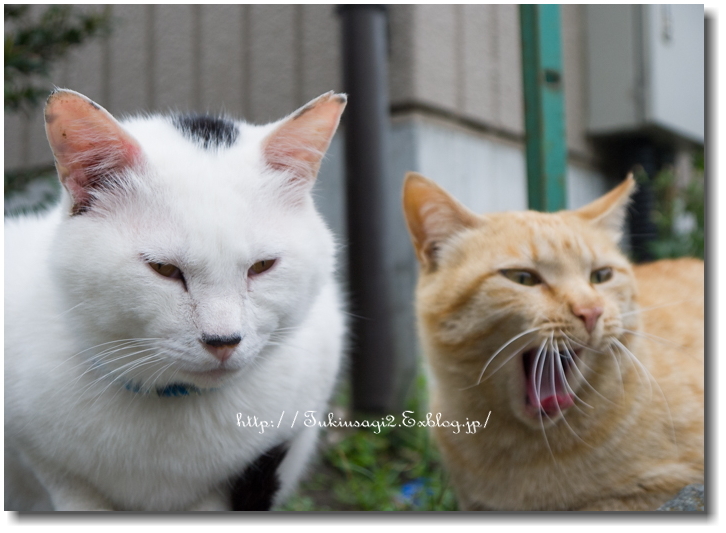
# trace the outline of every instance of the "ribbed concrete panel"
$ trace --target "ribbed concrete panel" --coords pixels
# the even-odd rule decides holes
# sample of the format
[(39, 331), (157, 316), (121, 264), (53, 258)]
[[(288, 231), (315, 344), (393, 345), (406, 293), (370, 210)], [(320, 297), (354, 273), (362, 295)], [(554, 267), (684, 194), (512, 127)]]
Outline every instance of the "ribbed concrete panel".
[(301, 30), (302, 28), (301, 61), (299, 68), (302, 78), (301, 98), (304, 103), (330, 90), (342, 91), (341, 40), (340, 17), (335, 13), (336, 5), (327, 5), (311, 4), (301, 6), (302, 12)]
[(195, 47), (199, 45), (195, 40), (195, 12), (198, 6), (186, 5), (155, 5), (153, 20), (153, 42), (151, 51), (154, 55), (152, 76), (155, 95), (153, 104), (155, 109), (164, 112), (169, 110), (182, 111), (193, 109), (195, 105), (195, 74), (193, 70)]
[(108, 55), (109, 97), (103, 104), (111, 113), (135, 114), (150, 108), (151, 98), (149, 94), (150, 84), (149, 57), (152, 53), (147, 26), (149, 22), (148, 13), (153, 7), (144, 5), (118, 4), (113, 6), (112, 13), (116, 26), (109, 39), (107, 50)]
[(391, 101), (394, 106), (424, 105), (480, 124), (484, 128), (503, 131), (509, 135), (520, 136), (524, 135), (520, 35), (518, 6), (504, 5), (425, 5), (397, 6), (390, 7), (391, 41)]
[(53, 157), (49, 147), (45, 133), (42, 113), (36, 110), (32, 112), (30, 116), (26, 118), (24, 128), (22, 129), (24, 146), (23, 145), (22, 156), (24, 162), (23, 166), (33, 168), (53, 164)]
[(297, 6), (287, 5), (251, 5), (250, 10), (251, 46), (250, 55), (249, 86), (250, 96), (248, 113), (253, 122), (264, 123), (279, 119), (298, 108), (296, 95), (298, 84), (296, 77), (296, 64), (299, 48), (295, 38), (298, 34)]
[(500, 128), (518, 136), (524, 136), (524, 111), (522, 77), (521, 46), (521, 37), (518, 5), (495, 5), (495, 23), (499, 37), (497, 45), (497, 65), (496, 78), (498, 82), (498, 97), (495, 105), (499, 113), (498, 120), (495, 124)]
[[(108, 87), (103, 78), (106, 71), (105, 50), (105, 43), (100, 40), (94, 40), (85, 46), (71, 51), (63, 62), (57, 65), (50, 77), (51, 84), (77, 91), (100, 103), (104, 101), (104, 87)], [(30, 166), (36, 166), (52, 163), (52, 158), (45, 133), (41, 106), (29, 118), (27, 137), (27, 156)], [(84, 6), (84, 10), (99, 12), (104, 8), (100, 5)]]
[(398, 381), (396, 387), (402, 393), (406, 392), (409, 380), (413, 378), (418, 361), (422, 360), (416, 332), (413, 304), (414, 290), (418, 276), (418, 264), (415, 258), (401, 207), (402, 189), (404, 176), (407, 171), (421, 171), (420, 164), (421, 137), (420, 129), (412, 126), (410, 116), (396, 118), (392, 123), (390, 148), (391, 166), (391, 175), (385, 186), (386, 220), (385, 248), (387, 252), (385, 259), (385, 267), (390, 280), (388, 301), (392, 311), (395, 349), (397, 356), (397, 367)]
[(590, 66), (597, 65), (586, 73), (588, 77), (588, 129), (603, 133), (635, 128), (640, 120), (638, 88), (642, 82), (641, 76), (638, 72), (638, 63), (635, 51), (641, 38), (634, 31), (642, 6), (632, 5), (589, 4), (585, 8), (587, 55)]
[(34, 110), (27, 119), (27, 124), (25, 134), (25, 140), (24, 159), (29, 167), (35, 167), (45, 165), (51, 165), (53, 162), (53, 157), (49, 147), (45, 131), (42, 107)]
[[(27, 112), (22, 111), (16, 114), (5, 113), (5, 136), (4, 169), (9, 170), (17, 170), (52, 165), (53, 159), (45, 134), (44, 123), (42, 112), (43, 105), (42, 100), (38, 109)], [(38, 85), (47, 85), (49, 94), (53, 86), (62, 87), (68, 87), (66, 72), (68, 70), (66, 62), (57, 62), (52, 68), (47, 82), (42, 82)], [(39, 16), (47, 6), (43, 5), (33, 5), (30, 9), (31, 17)]]
[(25, 132), (27, 123), (21, 114), (11, 114), (5, 113), (4, 128), (4, 169), (11, 169), (19, 168), (26, 165), (23, 155), (25, 143)]
[(414, 55), (413, 42), (414, 28), (412, 22), (415, 5), (394, 4), (389, 6), (389, 12), (390, 44), (389, 79), (390, 101), (393, 106), (410, 103), (414, 72)]
[(80, 92), (95, 101), (104, 102), (106, 95), (104, 89), (106, 85), (103, 78), (106, 71), (105, 42), (98, 40), (93, 40), (86, 45), (71, 52), (67, 56), (64, 80), (64, 87)]
[(463, 99), (460, 103), (460, 111), (466, 118), (492, 124), (499, 115), (496, 105), (498, 98), (498, 65), (496, 52), (498, 48), (498, 32), (494, 17), (496, 6), (467, 4), (459, 6), (462, 19), (462, 29), (461, 33), (462, 45), (460, 50), (462, 69), (459, 82)]
[[(117, 115), (157, 109), (226, 111), (259, 123), (278, 119), (325, 91), (342, 89), (340, 21), (333, 5), (120, 5), (111, 6), (115, 27), (108, 42), (92, 41), (59, 66), (52, 82), (84, 92)], [(438, 110), (484, 129), (519, 139), (524, 135), (519, 17), (517, 5), (390, 5), (390, 94), (393, 107), (420, 105)], [(591, 160), (585, 129), (587, 103), (585, 87), (586, 63), (584, 7), (567, 5), (562, 8), (568, 148), (579, 157)], [(50, 162), (41, 121), (14, 117), (5, 131), (19, 133), (7, 141), (5, 169)]]
[(411, 95), (417, 102), (435, 106), (448, 111), (455, 111), (457, 107), (457, 60), (456, 13), (457, 5), (417, 5), (414, 10), (413, 24), (415, 28), (413, 36), (414, 59)]
[[(345, 248), (347, 227), (345, 216), (345, 151), (344, 132), (340, 128), (334, 137), (323, 161), (312, 193), (316, 206), (335, 235), (336, 242), (339, 246), (339, 260), (345, 262)], [(340, 265), (346, 264), (341, 262)]]
[(198, 53), (200, 58), (198, 83), (201, 91), (199, 111), (216, 113), (222, 110), (237, 118), (243, 117), (244, 113), (243, 104), (244, 98), (243, 91), (244, 43), (243, 6), (228, 4), (204, 5), (200, 11), (200, 40)]
[(563, 46), (563, 65), (567, 145), (569, 150), (577, 153), (583, 157), (592, 158), (586, 135), (587, 121), (587, 73), (586, 55), (587, 45), (584, 32), (585, 16), (585, 5), (563, 4), (561, 8), (561, 22)]

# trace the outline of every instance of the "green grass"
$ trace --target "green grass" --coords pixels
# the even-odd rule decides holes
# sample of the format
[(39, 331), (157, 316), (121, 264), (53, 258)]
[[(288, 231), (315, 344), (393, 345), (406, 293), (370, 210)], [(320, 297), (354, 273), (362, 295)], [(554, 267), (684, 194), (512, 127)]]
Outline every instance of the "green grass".
[(694, 158), (691, 181), (684, 186), (678, 183), (676, 172), (673, 167), (666, 167), (653, 178), (652, 183), (655, 200), (652, 217), (659, 235), (650, 243), (650, 250), (657, 259), (688, 256), (704, 258), (705, 248), (705, 174), (703, 152), (701, 151)]
[[(457, 511), (455, 496), (449, 484), (438, 453), (427, 428), (419, 427), (384, 427), (377, 434), (375, 428), (356, 429), (327, 429), (321, 440), (325, 443), (323, 453), (311, 471), (315, 472), (302, 483), (296, 495), (279, 510), (288, 511)], [(424, 412), (423, 401), (425, 387), (421, 376), (417, 383), (415, 396), (408, 404), (407, 408), (418, 413)], [(362, 422), (364, 417), (353, 418)], [(381, 420), (377, 417), (369, 420)]]

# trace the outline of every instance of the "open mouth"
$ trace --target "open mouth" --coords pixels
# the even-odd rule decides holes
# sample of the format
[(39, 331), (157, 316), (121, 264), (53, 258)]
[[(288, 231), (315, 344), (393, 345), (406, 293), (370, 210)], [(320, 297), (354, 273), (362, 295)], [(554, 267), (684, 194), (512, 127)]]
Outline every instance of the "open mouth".
[(566, 353), (549, 349), (542, 350), (538, 347), (523, 353), (523, 365), (526, 382), (527, 393), (525, 403), (528, 412), (534, 416), (553, 416), (574, 405), (574, 395), (567, 381), (572, 373), (572, 368), (576, 364), (573, 358), (578, 357), (578, 351)]

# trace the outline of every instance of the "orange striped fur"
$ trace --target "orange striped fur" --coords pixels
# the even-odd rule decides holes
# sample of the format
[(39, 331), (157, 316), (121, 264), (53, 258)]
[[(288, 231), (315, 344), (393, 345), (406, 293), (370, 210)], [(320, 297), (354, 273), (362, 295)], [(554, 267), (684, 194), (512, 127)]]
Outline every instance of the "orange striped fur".
[[(410, 172), (404, 186), (404, 211), (421, 269), (415, 298), (419, 331), (430, 376), (431, 411), (446, 420), (485, 420), (492, 411), (486, 428), (471, 434), (454, 434), (449, 427), (433, 429), (463, 510), (654, 510), (688, 484), (703, 481), (703, 419), (704, 287), (703, 262), (693, 259), (668, 260), (633, 267), (618, 248), (625, 211), (634, 183), (631, 177), (605, 196), (578, 210), (555, 213), (521, 212), (474, 215), (429, 179)], [(548, 399), (546, 375), (552, 387)]]

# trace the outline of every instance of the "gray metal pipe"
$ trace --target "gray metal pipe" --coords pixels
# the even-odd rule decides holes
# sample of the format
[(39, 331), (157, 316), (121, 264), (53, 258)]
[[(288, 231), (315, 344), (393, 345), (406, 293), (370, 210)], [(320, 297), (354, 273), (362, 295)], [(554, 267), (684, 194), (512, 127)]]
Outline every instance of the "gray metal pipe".
[(384, 185), (387, 174), (387, 148), (390, 133), (387, 58), (387, 12), (384, 5), (341, 5), (339, 9), (342, 25), (344, 90), (349, 95), (345, 114), (346, 178), (349, 289), (351, 318), (352, 394), (354, 411), (384, 413), (393, 406), (394, 392), (395, 353), (389, 288), (384, 265), (385, 253), (384, 225), (385, 213)]

